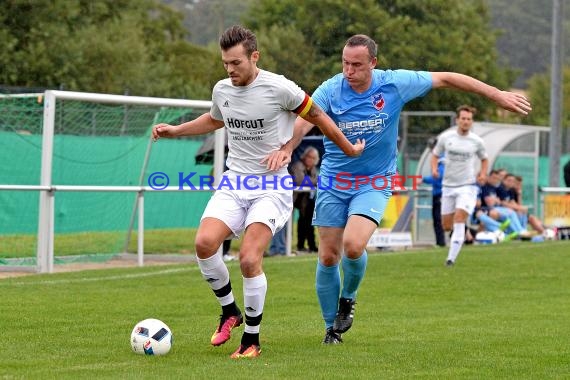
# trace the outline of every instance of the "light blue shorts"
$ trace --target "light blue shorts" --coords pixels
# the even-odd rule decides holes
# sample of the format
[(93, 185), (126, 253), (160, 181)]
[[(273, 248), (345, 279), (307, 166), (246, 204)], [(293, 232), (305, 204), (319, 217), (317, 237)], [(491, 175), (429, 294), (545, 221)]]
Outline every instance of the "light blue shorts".
[(352, 190), (347, 191), (337, 190), (317, 190), (317, 196), (315, 210), (313, 216), (312, 223), (314, 226), (331, 227), (345, 227), (347, 223), (349, 216), (358, 214), (366, 217), (379, 224), (383, 217), (388, 202), (392, 194), (391, 188), (381, 189), (368, 188), (356, 191)]

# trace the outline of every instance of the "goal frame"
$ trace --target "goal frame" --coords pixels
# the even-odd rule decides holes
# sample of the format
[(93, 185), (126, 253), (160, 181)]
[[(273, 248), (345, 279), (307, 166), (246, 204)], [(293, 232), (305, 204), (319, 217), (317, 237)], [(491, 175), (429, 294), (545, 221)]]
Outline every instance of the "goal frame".
[[(57, 191), (89, 191), (134, 192), (138, 194), (133, 214), (138, 208), (138, 232), (137, 251), (138, 265), (143, 267), (144, 263), (143, 255), (144, 251), (143, 243), (144, 239), (144, 191), (153, 191), (152, 187), (142, 186), (66, 186), (54, 184), (52, 180), (53, 154), (56, 109), (58, 100), (73, 100), (97, 103), (129, 105), (173, 107), (188, 107), (206, 109), (211, 107), (212, 101), (162, 98), (104, 94), (54, 90), (46, 90), (44, 97), (40, 186), (35, 189), (39, 191), (39, 201), (37, 247), (36, 255), (37, 259), (37, 265), (36, 272), (41, 273), (53, 273), (54, 267), (55, 195)], [(215, 131), (214, 174), (216, 179), (221, 177), (224, 166), (225, 132), (224, 127)], [(152, 143), (150, 139), (145, 162), (148, 158), (148, 154)], [(168, 189), (166, 191), (178, 190), (178, 188)], [(141, 164), (144, 170), (146, 162)]]

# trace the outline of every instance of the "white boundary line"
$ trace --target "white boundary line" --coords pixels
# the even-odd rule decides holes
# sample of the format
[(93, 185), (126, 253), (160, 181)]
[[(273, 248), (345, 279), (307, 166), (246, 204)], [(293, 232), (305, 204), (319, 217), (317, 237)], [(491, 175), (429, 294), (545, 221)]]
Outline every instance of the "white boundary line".
[[(199, 270), (198, 265), (193, 265), (189, 267), (166, 269), (156, 271), (108, 276), (90, 277), (67, 279), (59, 279), (35, 281), (15, 281), (11, 278), (7, 278), (0, 280), (0, 286), (24, 286), (31, 285), (35, 286), (40, 285), (52, 285), (78, 283), (90, 282), (109, 281), (157, 276), (176, 273)], [(301, 257), (288, 260), (280, 260), (280, 264), (287, 263), (292, 263), (312, 261), (317, 259), (317, 255), (309, 256)], [(231, 263), (226, 263), (228, 267), (237, 266), (238, 262), (236, 261)], [(89, 270), (89, 272), (93, 272), (97, 270)], [(72, 272), (64, 272), (68, 274)]]
[(0, 286), (8, 286), (15, 285), (13, 286), (40, 285), (50, 285), (65, 284), (89, 282), (110, 281), (125, 279), (149, 277), (182, 272), (198, 269), (197, 267), (178, 268), (162, 270), (154, 272), (136, 273), (110, 276), (78, 278), (70, 279), (60, 279), (36, 281), (18, 281), (16, 282), (10, 281), (10, 278), (4, 279), (0, 282)]

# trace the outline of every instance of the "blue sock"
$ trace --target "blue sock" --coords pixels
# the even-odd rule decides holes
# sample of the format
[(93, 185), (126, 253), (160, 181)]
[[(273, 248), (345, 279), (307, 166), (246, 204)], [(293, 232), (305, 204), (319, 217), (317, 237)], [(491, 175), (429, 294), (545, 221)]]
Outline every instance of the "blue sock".
[(341, 294), (343, 298), (355, 299), (358, 288), (365, 274), (367, 263), (367, 253), (365, 250), (360, 257), (356, 259), (350, 259), (345, 256), (342, 258), (343, 280), (343, 286)]
[(316, 290), (323, 318), (325, 322), (326, 328), (332, 327), (337, 313), (340, 288), (340, 273), (338, 264), (328, 267), (318, 262), (316, 272)]

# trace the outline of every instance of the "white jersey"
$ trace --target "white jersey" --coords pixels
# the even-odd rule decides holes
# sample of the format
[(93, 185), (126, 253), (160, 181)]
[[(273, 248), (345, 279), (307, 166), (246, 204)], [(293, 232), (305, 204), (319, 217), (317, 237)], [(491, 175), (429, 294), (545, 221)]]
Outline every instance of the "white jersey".
[[(237, 173), (257, 174), (268, 174), (265, 164), (260, 163), (270, 152), (281, 148), (292, 136), (294, 122), (297, 115), (293, 113), (305, 100), (306, 94), (298, 85), (282, 76), (261, 69), (253, 82), (246, 86), (234, 86), (229, 78), (219, 81), (213, 89), (212, 100), (213, 104), (210, 111), (212, 118), (219, 120), (223, 120), (228, 134), (228, 145), (229, 149), (227, 161), (228, 168)], [(282, 168), (278, 174), (287, 174), (286, 168)]]
[(436, 145), (433, 150), (433, 154), (439, 157), (445, 154), (444, 161), (444, 167), (443, 186), (452, 187), (456, 187), (476, 184), (477, 159), (481, 160), (487, 158), (487, 154), (484, 145), (483, 140), (477, 135), (470, 131), (466, 136), (461, 136), (455, 129), (443, 133), (439, 137)]

